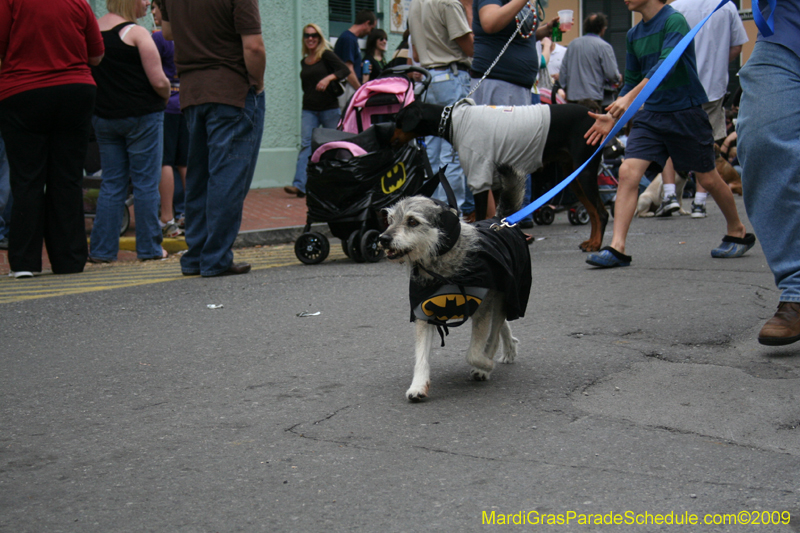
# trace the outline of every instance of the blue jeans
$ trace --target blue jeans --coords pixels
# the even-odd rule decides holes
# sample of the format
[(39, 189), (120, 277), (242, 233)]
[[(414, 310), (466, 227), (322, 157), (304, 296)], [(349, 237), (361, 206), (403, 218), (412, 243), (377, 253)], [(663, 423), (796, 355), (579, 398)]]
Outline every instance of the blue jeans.
[(314, 128), (321, 127), (332, 129), (336, 127), (341, 114), (338, 107), (332, 109), (321, 111), (316, 111), (302, 110), (301, 137), (301, 149), (298, 156), (295, 175), (293, 182), (293, 186), (303, 192), (306, 192), (307, 175), (306, 171), (309, 159), (311, 155), (311, 144), (312, 132)]
[(789, 49), (774, 43), (758, 41), (749, 59), (740, 72), (742, 95), (737, 124), (738, 140), (738, 156), (742, 166), (742, 181), (746, 211), (758, 237), (777, 286), (782, 292), (780, 301), (800, 302), (800, 175), (800, 57)]
[(6, 238), (8, 231), (8, 223), (4, 217), (4, 213), (9, 200), (11, 190), (10, 187), (10, 180), (9, 167), (6, 155), (5, 145), (0, 134), (0, 240)]
[[(450, 143), (439, 137), (430, 136), (425, 139), (427, 150), (427, 154), (434, 172), (443, 166), (447, 165), (445, 175), (453, 191), (460, 210), (462, 214), (468, 214), (473, 212), (475, 208), (471, 193), (467, 189), (465, 176), (460, 164), (460, 159)], [(434, 68), (431, 72), (433, 79), (426, 93), (425, 102), (441, 105), (450, 105), (463, 98), (469, 93), (469, 74), (460, 70), (456, 76), (449, 69), (439, 70)], [(433, 198), (447, 202), (446, 194), (440, 185), (433, 194)]]
[(190, 146), (187, 170), (185, 210), (186, 218), (185, 236), (189, 249), (180, 259), (183, 274), (219, 275), (229, 269), (233, 262), (232, 248), (241, 224), (244, 201), (252, 181), (263, 133), (265, 106), (265, 93), (257, 94), (252, 86), (247, 95), (244, 109), (224, 104), (210, 103), (191, 106), (185, 110), (189, 131)]
[(135, 205), (136, 253), (139, 259), (162, 258), (162, 234), (159, 223), (158, 213), (160, 198), (158, 189), (161, 173), (161, 161), (163, 149), (163, 112), (157, 112), (138, 117), (118, 119), (106, 119), (94, 116), (92, 120), (99, 147), (102, 167), (102, 178), (95, 219), (90, 239), (90, 257), (103, 260), (115, 260), (119, 250), (119, 238), (125, 200), (128, 194), (128, 184), (132, 182)]

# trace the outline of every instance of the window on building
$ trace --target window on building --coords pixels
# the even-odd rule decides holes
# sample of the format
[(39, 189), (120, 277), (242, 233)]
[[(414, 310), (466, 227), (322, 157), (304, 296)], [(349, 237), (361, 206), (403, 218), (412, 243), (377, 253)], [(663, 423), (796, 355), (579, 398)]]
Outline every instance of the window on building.
[(337, 37), (352, 25), (358, 12), (367, 9), (376, 12), (376, 4), (375, 0), (329, 0), (329, 35), (332, 37)]

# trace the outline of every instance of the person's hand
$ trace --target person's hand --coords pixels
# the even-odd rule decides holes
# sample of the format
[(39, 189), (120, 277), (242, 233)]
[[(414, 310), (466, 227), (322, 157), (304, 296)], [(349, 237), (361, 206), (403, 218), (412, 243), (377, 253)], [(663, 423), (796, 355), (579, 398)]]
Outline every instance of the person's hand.
[(627, 94), (625, 97), (621, 97), (614, 101), (613, 103), (606, 107), (606, 112), (617, 121), (627, 110), (630, 104), (629, 98)]
[(327, 88), (331, 80), (327, 76), (322, 79), (318, 83), (316, 86), (316, 90), (320, 92), (324, 92)]
[(616, 123), (614, 117), (609, 114), (599, 114), (589, 111), (588, 113), (591, 118), (595, 119), (595, 122), (583, 137), (587, 140), (587, 144), (594, 146), (603, 140), (613, 128)]
[(546, 28), (551, 31), (553, 27), (557, 26), (560, 21), (560, 17), (556, 16), (556, 17), (552, 19), (548, 22), (545, 25)]

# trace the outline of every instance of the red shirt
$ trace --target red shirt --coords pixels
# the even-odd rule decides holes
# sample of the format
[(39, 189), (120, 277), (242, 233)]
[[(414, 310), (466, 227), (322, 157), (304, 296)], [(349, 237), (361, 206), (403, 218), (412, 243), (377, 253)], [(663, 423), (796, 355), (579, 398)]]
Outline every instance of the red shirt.
[(103, 55), (104, 47), (97, 21), (86, 0), (0, 0), (0, 84), (0, 101), (22, 91), (53, 86), (78, 83), (95, 85), (88, 63), (89, 58)]

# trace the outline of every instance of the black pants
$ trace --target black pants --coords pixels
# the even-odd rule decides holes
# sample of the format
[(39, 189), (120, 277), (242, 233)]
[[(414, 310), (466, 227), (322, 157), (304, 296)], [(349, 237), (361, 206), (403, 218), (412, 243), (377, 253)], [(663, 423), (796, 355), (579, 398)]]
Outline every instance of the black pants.
[(0, 131), (5, 142), (10, 171), (11, 190), (14, 200), (9, 233), (9, 260), (11, 271), (42, 271), (42, 244), (44, 240), (54, 274), (82, 272), (88, 255), (83, 208), (82, 181), (96, 90), (95, 86), (86, 84), (69, 84), (25, 91), (0, 101)]

